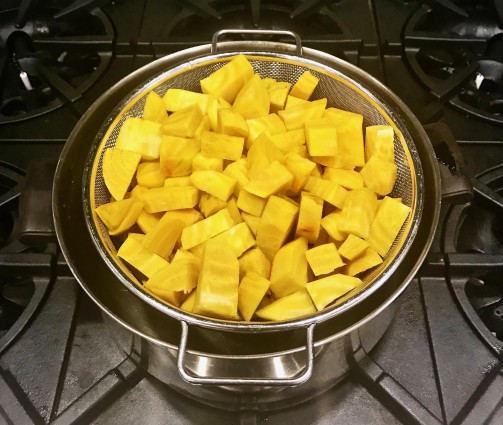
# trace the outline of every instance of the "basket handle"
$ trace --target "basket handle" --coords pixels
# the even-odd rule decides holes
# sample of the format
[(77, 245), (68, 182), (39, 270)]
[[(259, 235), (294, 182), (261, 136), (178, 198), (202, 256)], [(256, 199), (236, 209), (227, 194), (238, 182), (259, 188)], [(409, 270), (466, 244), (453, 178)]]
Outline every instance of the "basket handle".
[(248, 34), (269, 36), (270, 35), (284, 35), (292, 37), (295, 41), (295, 53), (302, 56), (302, 45), (300, 37), (298, 34), (292, 31), (284, 30), (270, 30), (248, 29), (224, 29), (214, 33), (212, 40), (211, 49), (211, 53), (213, 54), (217, 53), (219, 41), (218, 40), (222, 35), (231, 34)]
[[(309, 325), (306, 329), (306, 364), (302, 373), (291, 378), (275, 378), (265, 377), (259, 378), (237, 377), (204, 377), (189, 373), (185, 367), (185, 358), (187, 350), (187, 344), (189, 328), (189, 324), (185, 321), (181, 321), (181, 336), (177, 358), (177, 368), (180, 375), (185, 381), (191, 384), (228, 385), (253, 385), (276, 386), (283, 386), (285, 385), (292, 386), (304, 383), (311, 377), (313, 371), (314, 355), (314, 340), (313, 336), (314, 332), (315, 324)], [(247, 361), (240, 357), (239, 362)]]

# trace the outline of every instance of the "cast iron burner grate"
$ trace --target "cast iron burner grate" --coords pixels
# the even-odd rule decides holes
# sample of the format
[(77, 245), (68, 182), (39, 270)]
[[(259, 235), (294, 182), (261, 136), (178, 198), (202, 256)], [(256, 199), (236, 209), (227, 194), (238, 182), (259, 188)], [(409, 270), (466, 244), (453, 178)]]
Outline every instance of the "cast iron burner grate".
[(105, 14), (97, 8), (89, 11), (87, 7), (68, 8), (68, 1), (31, 2), (24, 0), (19, 7), (12, 7), (11, 2), (3, 3), (0, 7), (0, 123), (19, 121), (40, 115), (56, 109), (64, 104), (71, 105), (90, 87), (106, 69), (112, 55), (114, 34), (112, 26)]
[(448, 0), (436, 0), (432, 6), (424, 5), (412, 16), (405, 28), (403, 42), (408, 63), (420, 80), (440, 102), (448, 102), (470, 114), (495, 123), (503, 123), (503, 18), (499, 0), (475, 2), (471, 1), (459, 1), (455, 3)]

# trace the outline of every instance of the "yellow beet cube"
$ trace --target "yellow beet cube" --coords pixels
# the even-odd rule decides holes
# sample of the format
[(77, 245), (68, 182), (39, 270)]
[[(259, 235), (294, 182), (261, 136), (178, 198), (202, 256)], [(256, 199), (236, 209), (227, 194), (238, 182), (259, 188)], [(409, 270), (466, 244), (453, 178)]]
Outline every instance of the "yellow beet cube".
[(264, 254), (257, 246), (245, 252), (239, 259), (240, 275), (241, 280), (245, 274), (249, 272), (253, 272), (258, 274), (268, 279), (270, 278), (271, 263), (267, 257)]
[(323, 199), (329, 203), (341, 209), (343, 205), (348, 192), (348, 191), (339, 185), (330, 181), (317, 177), (313, 176), (309, 176), (305, 182), (304, 189), (312, 194), (317, 196)]
[(365, 185), (370, 189), (374, 191), (379, 195), (383, 196), (389, 194), (393, 189), (397, 175), (397, 167), (395, 163), (384, 160), (374, 154), (360, 171)]
[(147, 212), (143, 209), (139, 215), (136, 221), (136, 223), (138, 226), (145, 234), (152, 230), (159, 221), (162, 215), (158, 214), (151, 214)]
[(236, 205), (240, 210), (248, 213), (257, 217), (261, 216), (268, 199), (262, 198), (247, 191), (243, 189), (239, 194)]
[(182, 232), (181, 239), (182, 248), (188, 250), (227, 230), (234, 226), (235, 224), (227, 209), (223, 209), (209, 217), (195, 223), (184, 228)]
[(308, 283), (306, 288), (317, 310), (321, 310), (332, 302), (346, 293), (362, 284), (362, 281), (358, 278), (341, 274), (335, 274)]
[(382, 259), (376, 251), (369, 246), (361, 255), (350, 262), (345, 266), (343, 271), (345, 275), (354, 276), (378, 265), (382, 263)]
[(314, 243), (318, 238), (320, 230), (321, 221), (323, 209), (323, 199), (322, 199), (307, 192), (302, 192), (301, 197), (298, 221), (296, 231), (296, 236), (301, 236), (305, 238), (310, 242)]
[(199, 200), (199, 209), (204, 216), (204, 217), (208, 217), (223, 209), (227, 207), (227, 203), (207, 193), (202, 193)]
[(248, 226), (245, 222), (237, 224), (228, 230), (212, 238), (215, 240), (228, 245), (232, 250), (237, 257), (241, 256), (245, 251), (251, 248), (256, 245), (255, 239)]
[(209, 157), (200, 152), (198, 152), (192, 159), (192, 171), (201, 170), (211, 170), (219, 172), (223, 172), (223, 159), (213, 157)]
[(338, 154), (337, 141), (337, 127), (326, 120), (321, 119), (319, 120), (315, 120), (307, 121), (305, 125), (305, 129), (306, 143), (308, 151), (311, 156), (334, 156)]
[(303, 104), (307, 104), (308, 100), (303, 99), (290, 95), (288, 95), (285, 104), (285, 108), (283, 109), (288, 109), (295, 106)]
[(137, 169), (136, 176), (137, 183), (142, 186), (149, 188), (160, 187), (164, 186), (165, 177), (161, 170), (159, 161), (150, 161), (148, 162), (144, 162), (139, 164)]
[(248, 272), (242, 279), (238, 289), (238, 308), (245, 321), (250, 321), (255, 311), (268, 290), (270, 284), (269, 280), (257, 273), (253, 272)]
[(273, 144), (265, 133), (262, 133), (248, 151), (246, 162), (248, 169), (248, 176), (251, 180), (256, 177), (268, 166), (275, 160), (282, 162), (284, 161), (284, 156), (280, 150)]
[(160, 172), (166, 177), (173, 177), (188, 176), (192, 170), (192, 160), (199, 151), (200, 147), (197, 140), (174, 136), (162, 136), (162, 142), (160, 148)]
[(347, 238), (344, 242), (339, 248), (339, 254), (343, 257), (348, 260), (352, 260), (360, 255), (368, 248), (369, 244), (368, 242), (350, 233)]
[(341, 211), (337, 210), (323, 217), (321, 221), (321, 225), (332, 239), (339, 242), (343, 241), (347, 238), (348, 234), (339, 230), (339, 224), (341, 216)]
[(284, 122), (287, 130), (293, 130), (303, 128), (306, 121), (317, 119), (321, 118), (325, 109), (327, 101), (326, 97), (313, 101), (309, 101), (293, 106), (278, 113)]
[(248, 173), (247, 160), (246, 158), (242, 158), (237, 161), (231, 162), (224, 170), (224, 174), (225, 174), (236, 179), (236, 184), (234, 192), (235, 195), (238, 196), (243, 187), (249, 182)]
[(285, 108), (286, 99), (291, 88), (291, 84), (287, 82), (277, 82), (268, 86), (268, 90), (270, 99), (271, 111), (276, 112)]
[(201, 265), (193, 309), (193, 313), (198, 314), (226, 319), (238, 319), (238, 313), (239, 263), (231, 248), (225, 244), (212, 240), (206, 241), (204, 252), (201, 261)]
[(271, 303), (259, 309), (254, 314), (262, 319), (276, 321), (294, 319), (307, 315), (315, 313), (316, 309), (309, 294), (305, 288), (274, 301)]
[(270, 103), (269, 94), (265, 85), (258, 74), (254, 74), (245, 84), (238, 93), (233, 103), (232, 110), (240, 114), (246, 119), (250, 119), (268, 115), (270, 108)]
[(183, 176), (179, 177), (174, 177), (166, 178), (164, 181), (164, 187), (185, 186), (193, 186), (189, 176)]
[(192, 186), (185, 187), (181, 186), (176, 187), (166, 187), (147, 189), (143, 195), (144, 207), (147, 212), (152, 213), (190, 208), (194, 207), (198, 203), (199, 192), (197, 188)]
[(278, 135), (286, 132), (286, 129), (282, 119), (275, 113), (272, 113), (265, 116), (260, 117), (246, 120), (249, 132), (246, 142), (247, 149), (251, 149), (250, 148), (261, 134), (264, 133), (268, 136)]
[(193, 310), (194, 303), (195, 299), (196, 291), (192, 291), (182, 304), (180, 305), (180, 309), (187, 312), (192, 312)]
[(128, 236), (128, 237), (121, 246), (118, 251), (117, 255), (146, 276), (150, 277), (160, 269), (170, 264), (166, 260), (156, 254), (151, 252), (147, 249), (137, 240), (133, 237)]
[(394, 129), (390, 126), (384, 125), (366, 126), (365, 139), (365, 156), (367, 162), (374, 155), (375, 155), (384, 160), (394, 163)]
[(244, 55), (237, 55), (231, 60), (219, 69), (200, 81), (201, 88), (203, 93), (210, 94), (217, 98), (222, 97), (228, 102), (233, 103), (238, 93), (245, 84), (254, 74), (253, 68)]
[(236, 161), (240, 159), (244, 148), (244, 137), (233, 136), (207, 131), (203, 131), (201, 135), (201, 153), (208, 157), (218, 158)]
[(334, 243), (326, 243), (310, 249), (306, 252), (306, 258), (315, 276), (331, 273), (336, 269), (345, 265), (340, 256)]
[(249, 227), (252, 232), (256, 237), (258, 229), (258, 228), (260, 220), (260, 217), (244, 212), (240, 214), (243, 220)]
[(229, 108), (219, 108), (217, 111), (217, 131), (220, 133), (232, 136), (238, 136), (246, 138), (248, 135), (248, 126), (246, 120), (238, 113)]
[(153, 121), (163, 123), (167, 117), (167, 110), (161, 98), (156, 92), (152, 91), (147, 94), (145, 101), (144, 109), (142, 117), (145, 120)]
[(291, 201), (275, 196), (271, 196), (268, 200), (260, 220), (256, 237), (257, 245), (271, 261), (276, 253), (284, 243), (297, 218), (299, 208)]
[(336, 168), (326, 167), (323, 173), (323, 178), (338, 184), (346, 189), (355, 189), (363, 187), (363, 179), (361, 174), (353, 170), (335, 169)]
[(103, 222), (107, 227), (110, 235), (116, 235), (124, 232), (130, 228), (136, 221), (143, 209), (143, 202), (137, 200), (133, 198), (129, 198), (100, 205), (95, 211)]
[(191, 176), (191, 180), (195, 187), (223, 201), (227, 201), (233, 192), (236, 184), (236, 179), (233, 178), (223, 173), (211, 170), (200, 170), (192, 172)]
[(141, 159), (141, 153), (115, 148), (105, 150), (103, 158), (102, 167), (103, 177), (108, 190), (115, 200), (122, 200), (124, 197), (131, 183)]
[(297, 148), (305, 144), (305, 133), (303, 128), (293, 130), (278, 134), (269, 136), (271, 141), (282, 153), (287, 154), (292, 153), (294, 148)]
[(318, 78), (313, 75), (308, 71), (305, 71), (299, 78), (292, 88), (290, 95), (303, 99), (308, 100), (312, 94), (319, 82)]
[(290, 186), (289, 190), (297, 194), (303, 187), (308, 178), (316, 167), (315, 163), (303, 157), (296, 153), (291, 153), (286, 155), (285, 161), (285, 165), (288, 170), (293, 174), (294, 178), (293, 182)]
[(377, 208), (377, 197), (374, 191), (367, 188), (360, 188), (349, 191), (344, 202), (338, 227), (342, 232), (354, 234), (354, 235), (364, 239), (368, 236), (371, 224), (375, 216)]
[(290, 294), (300, 289), (304, 288), (308, 281), (306, 252), (308, 248), (308, 240), (302, 237), (300, 237), (281, 247), (274, 257), (272, 262), (270, 279), (271, 283), (270, 288), (276, 298), (280, 298)]
[(207, 113), (206, 112), (209, 98), (209, 95), (181, 89), (174, 88), (169, 88), (165, 94), (162, 99), (166, 109), (171, 112), (177, 111), (196, 104), (199, 106), (203, 114)]
[(227, 201), (227, 205), (226, 207), (228, 210), (232, 218), (236, 224), (239, 223), (243, 222), (240, 211), (237, 206), (236, 199), (234, 196), (230, 196), (232, 197)]
[(403, 204), (399, 201), (388, 197), (385, 197), (381, 202), (374, 219), (370, 227), (369, 235), (367, 239), (373, 249), (377, 251), (383, 258), (389, 250), (410, 212), (411, 208)]
[(178, 258), (159, 270), (150, 277), (144, 285), (153, 292), (158, 293), (162, 291), (171, 291), (188, 293), (197, 286), (198, 277), (200, 269), (201, 260), (193, 255), (190, 257)]
[(266, 198), (274, 194), (276, 194), (289, 188), (294, 180), (293, 174), (283, 165), (278, 161), (274, 161), (261, 172), (257, 173), (256, 177), (251, 179), (248, 184), (244, 188), (245, 190), (260, 197)]
[(118, 135), (115, 148), (136, 152), (140, 154), (143, 160), (153, 160), (159, 158), (159, 148), (161, 141), (161, 125), (159, 122), (151, 121), (135, 117), (129, 117), (123, 122)]
[(195, 104), (173, 112), (164, 122), (162, 126), (162, 132), (167, 135), (180, 137), (193, 138), (200, 125), (203, 120), (203, 114), (199, 105)]

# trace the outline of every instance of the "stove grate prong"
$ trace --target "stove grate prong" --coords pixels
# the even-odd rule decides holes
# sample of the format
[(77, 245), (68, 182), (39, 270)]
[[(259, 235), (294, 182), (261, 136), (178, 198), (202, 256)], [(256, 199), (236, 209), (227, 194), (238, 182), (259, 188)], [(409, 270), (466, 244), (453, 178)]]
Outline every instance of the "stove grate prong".
[(18, 12), (15, 23), (15, 27), (19, 29), (24, 27), (28, 20), (31, 12), (36, 6), (39, 0), (22, 0), (18, 10)]
[(109, 2), (106, 0), (75, 0), (73, 3), (55, 14), (53, 19), (58, 19), (66, 17), (80, 13), (87, 12), (92, 9), (100, 7)]

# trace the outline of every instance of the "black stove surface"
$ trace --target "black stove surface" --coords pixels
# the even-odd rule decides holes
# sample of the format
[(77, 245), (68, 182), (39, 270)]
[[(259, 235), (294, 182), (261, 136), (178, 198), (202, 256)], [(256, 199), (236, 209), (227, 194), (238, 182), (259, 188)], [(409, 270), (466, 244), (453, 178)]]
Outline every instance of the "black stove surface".
[[(399, 0), (295, 0), (230, 1), (148, 0), (85, 1), (53, 0), (47, 2), (5, 1), (0, 6), (0, 424), (90, 423), (325, 424), (340, 423), (503, 424), (503, 284), (503, 136), (502, 113), (502, 9), (499, 1), (432, 0), (427, 2)], [(427, 260), (402, 297), (397, 315), (380, 343), (370, 352), (361, 347), (348, 377), (317, 397), (288, 409), (264, 411), (258, 401), (256, 411), (219, 410), (191, 400), (147, 374), (134, 363), (135, 355), (118, 350), (97, 306), (82, 291), (68, 269), (58, 247), (51, 218), (50, 200), (55, 163), (66, 139), (83, 113), (103, 92), (129, 73), (161, 56), (196, 45), (208, 43), (216, 30), (230, 27), (288, 29), (298, 32), (306, 45), (346, 59), (381, 80), (406, 102), (424, 124), (441, 121), (448, 125), (459, 143), (474, 190), (474, 198), (469, 204), (443, 204), (440, 224)], [(28, 90), (19, 73), (26, 72), (33, 90)]]

